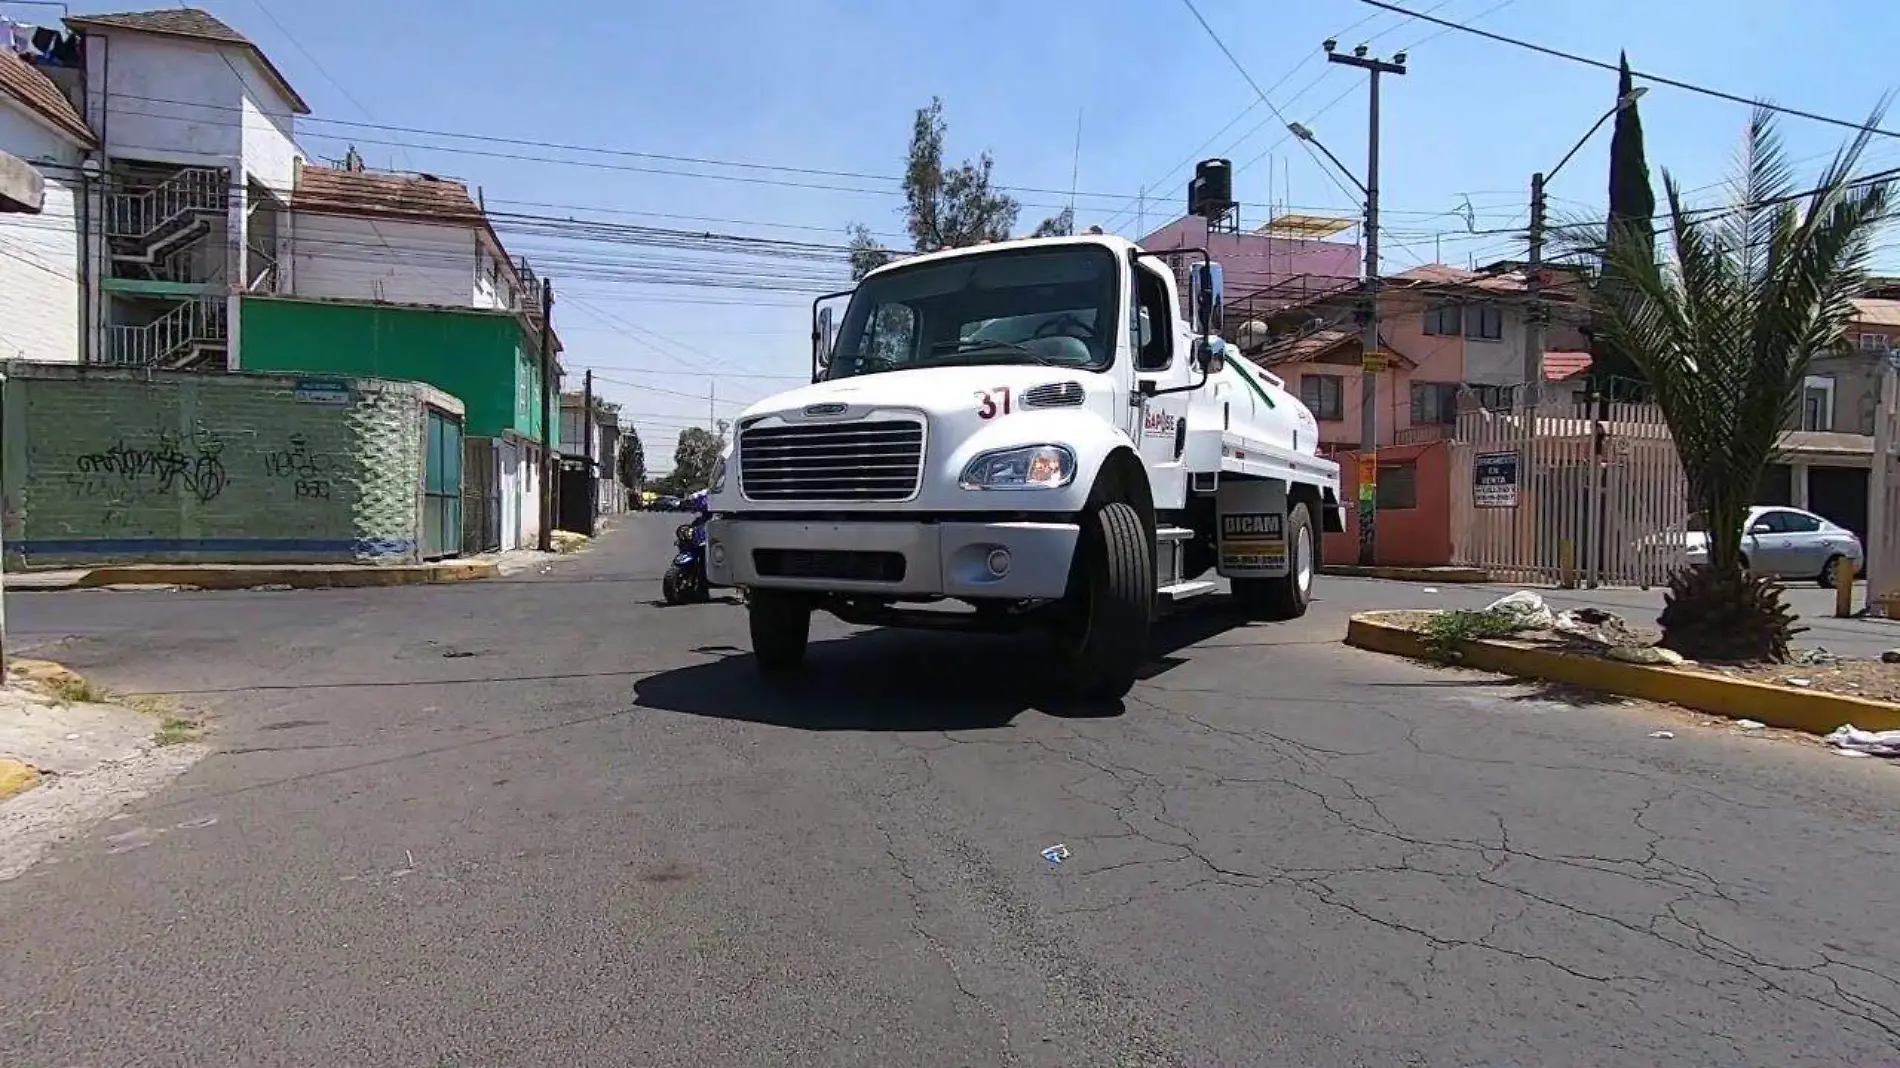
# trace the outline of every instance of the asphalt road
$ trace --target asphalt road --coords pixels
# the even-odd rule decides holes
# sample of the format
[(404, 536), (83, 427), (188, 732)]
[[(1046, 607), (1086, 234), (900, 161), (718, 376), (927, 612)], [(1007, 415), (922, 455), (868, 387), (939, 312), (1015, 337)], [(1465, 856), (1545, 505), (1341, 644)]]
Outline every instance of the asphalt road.
[(1232, 626), (1204, 611), (1169, 627), (1172, 648), (1119, 715), (1064, 719), (1040, 708), (1046, 654), (1034, 641), (858, 632), (827, 621), (802, 685), (774, 690), (753, 674), (740, 606), (654, 607), (672, 517), (637, 517), (585, 553), (513, 580), (442, 587), (286, 593), (41, 593), (8, 599), (13, 637), (123, 690), (160, 691), (213, 711), (217, 754), (0, 889), (0, 1064), (571, 1066), (1347, 1065), (1873, 1065), (1900, 1059), (1899, 768), (1715, 727), (1655, 707), (1564, 703), (1483, 676), (1420, 667), (1336, 645), (1346, 615), (1402, 588), (1333, 579), (1303, 624)]

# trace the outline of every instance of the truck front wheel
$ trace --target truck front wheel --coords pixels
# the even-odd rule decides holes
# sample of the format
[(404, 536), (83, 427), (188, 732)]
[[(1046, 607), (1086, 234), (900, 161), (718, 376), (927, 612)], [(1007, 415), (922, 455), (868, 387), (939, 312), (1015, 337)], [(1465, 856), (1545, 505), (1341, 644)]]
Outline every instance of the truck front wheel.
[(1305, 503), (1295, 503), (1287, 515), (1286, 538), (1288, 557), (1288, 574), (1280, 578), (1232, 579), (1231, 584), (1233, 597), (1243, 611), (1251, 618), (1281, 621), (1299, 618), (1305, 614), (1310, 603), (1313, 582), (1318, 564), (1318, 545), (1309, 509)]
[(794, 672), (802, 666), (808, 645), (811, 614), (810, 603), (801, 596), (781, 591), (753, 589), (747, 593), (748, 621), (753, 652), (761, 669), (767, 674), (782, 675)]
[(1064, 638), (1076, 695), (1091, 700), (1116, 700), (1128, 694), (1148, 659), (1155, 590), (1154, 567), (1150, 535), (1136, 510), (1126, 502), (1108, 502), (1086, 517), (1069, 588), (1070, 614)]

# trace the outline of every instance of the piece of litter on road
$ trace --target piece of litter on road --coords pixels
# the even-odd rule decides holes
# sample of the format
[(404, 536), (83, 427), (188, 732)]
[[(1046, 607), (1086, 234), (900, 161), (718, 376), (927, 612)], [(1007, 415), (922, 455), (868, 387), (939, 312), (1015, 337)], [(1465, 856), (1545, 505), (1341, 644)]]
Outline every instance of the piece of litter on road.
[(1060, 864), (1070, 857), (1071, 853), (1066, 844), (1055, 844), (1040, 851), (1043, 858), (1053, 864)]
[(408, 868), (413, 869), (415, 864), (412, 852), (409, 850), (405, 849), (405, 855)]
[(1422, 590), (1423, 593), (1432, 594), (1436, 594), (1441, 591), (1435, 587), (1424, 587)]
[(1824, 737), (1824, 741), (1844, 754), (1889, 757), (1900, 757), (1900, 730), (1876, 731), (1861, 730), (1849, 724), (1842, 726)]
[(1806, 678), (1796, 677), (1790, 677), (1784, 680), (1789, 685), (1800, 688), (1806, 688), (1812, 686), (1812, 680)]
[(1649, 737), (1659, 739), (1673, 739), (1675, 736), (1673, 732), (1668, 730), (1657, 730), (1650, 732)]
[(1758, 721), (1750, 719), (1741, 719), (1734, 722), (1734, 726), (1739, 729), (1746, 731), (1755, 731), (1764, 730), (1766, 725)]

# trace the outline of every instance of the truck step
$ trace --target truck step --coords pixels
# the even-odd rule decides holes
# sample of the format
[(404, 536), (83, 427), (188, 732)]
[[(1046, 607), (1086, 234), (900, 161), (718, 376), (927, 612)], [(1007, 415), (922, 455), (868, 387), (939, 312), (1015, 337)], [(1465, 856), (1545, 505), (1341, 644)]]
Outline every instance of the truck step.
[(1190, 529), (1176, 526), (1162, 526), (1157, 529), (1156, 534), (1157, 541), (1162, 543), (1188, 540), (1193, 537), (1194, 532)]
[(1164, 601), (1171, 603), (1177, 603), (1215, 591), (1217, 587), (1217, 582), (1206, 580), (1187, 580), (1160, 587), (1157, 591), (1157, 596)]

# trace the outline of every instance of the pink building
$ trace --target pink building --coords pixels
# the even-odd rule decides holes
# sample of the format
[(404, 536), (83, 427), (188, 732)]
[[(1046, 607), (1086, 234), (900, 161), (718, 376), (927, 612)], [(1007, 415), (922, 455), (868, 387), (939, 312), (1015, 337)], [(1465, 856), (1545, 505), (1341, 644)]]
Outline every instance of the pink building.
[[(1207, 219), (1187, 215), (1141, 238), (1137, 243), (1153, 253), (1173, 249), (1204, 248), (1223, 268), (1229, 335), (1246, 319), (1257, 317), (1285, 305), (1305, 301), (1355, 282), (1360, 274), (1360, 249), (1357, 243), (1305, 239), (1261, 232), (1209, 233)], [(1185, 285), (1186, 257), (1176, 264), (1177, 276)]]
[[(1523, 380), (1527, 286), (1523, 272), (1502, 264), (1498, 270), (1475, 272), (1442, 265), (1429, 265), (1384, 278), (1381, 299), (1381, 343), (1388, 369), (1376, 382), (1378, 445), (1413, 444), (1449, 437), (1463, 391), (1487, 406), (1507, 403)], [(1268, 320), (1271, 337), (1245, 354), (1282, 377), (1312, 411), (1319, 423), (1321, 444), (1335, 450), (1357, 449), (1361, 435), (1361, 333), (1353, 314), (1359, 286), (1283, 308)], [(1544, 294), (1554, 310), (1546, 330), (1545, 377), (1552, 384), (1576, 382), (1588, 368), (1587, 343), (1577, 327), (1574, 277), (1547, 271)]]

